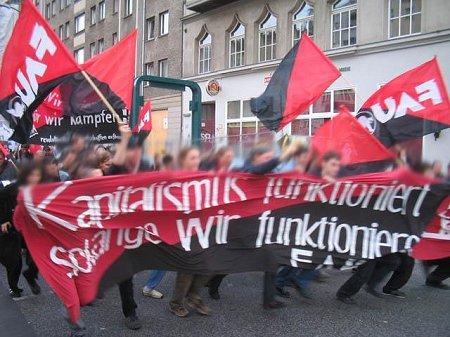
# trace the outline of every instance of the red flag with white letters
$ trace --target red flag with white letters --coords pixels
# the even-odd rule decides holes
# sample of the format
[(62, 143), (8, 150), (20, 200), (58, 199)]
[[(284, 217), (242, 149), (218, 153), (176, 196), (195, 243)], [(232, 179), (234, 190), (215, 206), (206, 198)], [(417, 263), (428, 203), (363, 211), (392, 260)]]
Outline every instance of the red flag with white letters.
[(138, 121), (137, 123), (133, 128), (133, 133), (149, 132), (152, 130), (151, 111), (152, 106), (151, 101), (148, 101), (141, 109), (139, 115)]
[(358, 120), (387, 147), (403, 141), (420, 137), (450, 127), (450, 104), (448, 95), (437, 60), (435, 58), (402, 74), (384, 85), (370, 97), (363, 105), (357, 115)]
[(0, 140), (12, 139), (21, 142), (26, 142), (32, 127), (32, 112), (58, 84), (62, 83), (66, 77), (80, 70), (73, 56), (59, 39), (54, 31), (30, 0), (24, 0), (21, 11), (4, 54), (1, 70), (2, 85), (0, 87)]

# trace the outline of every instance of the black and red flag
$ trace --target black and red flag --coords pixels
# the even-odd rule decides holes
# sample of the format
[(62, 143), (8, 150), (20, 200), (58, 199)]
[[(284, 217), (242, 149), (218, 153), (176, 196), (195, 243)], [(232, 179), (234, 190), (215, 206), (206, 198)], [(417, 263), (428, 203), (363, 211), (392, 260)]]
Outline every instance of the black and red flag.
[(309, 105), (316, 101), (327, 88), (341, 75), (339, 71), (307, 35), (303, 34), (301, 39), (289, 52), (281, 62), (272, 77), (264, 93), (260, 96), (251, 100), (251, 110), (267, 128), (274, 131), (278, 131), (288, 124), (300, 114), (306, 111)]
[(30, 0), (24, 0), (22, 9), (4, 53), (1, 70), (2, 85), (0, 87), (0, 140), (12, 139), (22, 143), (27, 142), (32, 126), (32, 113), (36, 108), (54, 88), (72, 74), (80, 70), (72, 55), (58, 38), (52, 28), (44, 19)]
[(401, 142), (421, 137), (450, 127), (450, 104), (448, 95), (436, 57), (427, 62), (402, 74), (384, 85), (370, 97), (363, 105), (356, 116), (359, 121), (367, 130), (378, 138), (387, 148)]
[[(116, 121), (103, 102), (81, 73), (75, 73), (52, 91), (34, 113), (34, 131), (31, 135), (30, 142), (40, 144), (51, 144), (59, 140), (66, 135), (67, 131), (90, 136), (92, 141), (103, 143), (110, 143), (118, 141), (120, 136)], [(131, 107), (133, 82), (135, 71), (135, 50), (137, 31), (133, 32), (112, 47), (92, 58), (79, 67), (86, 72), (122, 119), (128, 116), (128, 112)]]

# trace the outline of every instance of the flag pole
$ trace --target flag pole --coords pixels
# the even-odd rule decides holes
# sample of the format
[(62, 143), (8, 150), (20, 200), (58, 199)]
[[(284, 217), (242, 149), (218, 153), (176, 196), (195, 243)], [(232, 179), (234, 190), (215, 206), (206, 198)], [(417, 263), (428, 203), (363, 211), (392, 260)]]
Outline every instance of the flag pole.
[(123, 122), (120, 117), (109, 102), (106, 97), (105, 97), (86, 71), (82, 70), (81, 72), (84, 77), (89, 84), (94, 90), (99, 97), (106, 106), (108, 110), (109, 110), (116, 120), (116, 121), (119, 125), (123, 123)]

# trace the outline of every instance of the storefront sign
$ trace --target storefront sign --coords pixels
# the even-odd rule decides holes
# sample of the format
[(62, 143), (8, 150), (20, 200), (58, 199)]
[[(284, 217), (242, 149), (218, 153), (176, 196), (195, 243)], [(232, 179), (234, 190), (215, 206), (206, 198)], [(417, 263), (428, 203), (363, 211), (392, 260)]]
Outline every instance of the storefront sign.
[(215, 96), (216, 95), (220, 92), (221, 88), (219, 82), (216, 80), (214, 79), (207, 82), (206, 89), (207, 93), (211, 96)]

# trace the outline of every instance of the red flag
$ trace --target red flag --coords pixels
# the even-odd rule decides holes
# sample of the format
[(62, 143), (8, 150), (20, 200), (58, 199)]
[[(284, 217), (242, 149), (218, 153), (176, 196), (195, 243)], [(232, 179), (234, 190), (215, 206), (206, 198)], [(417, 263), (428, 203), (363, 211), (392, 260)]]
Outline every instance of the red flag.
[(135, 75), (136, 46), (137, 30), (135, 30), (115, 45), (84, 63), (81, 67), (94, 78), (99, 81), (107, 84), (110, 90), (122, 100), (128, 110), (131, 108), (133, 83)]
[(32, 123), (32, 113), (35, 107), (46, 97), (48, 93), (62, 81), (65, 76), (78, 71), (79, 69), (72, 55), (58, 38), (52, 28), (41, 15), (30, 0), (24, 0), (23, 6), (4, 54), (1, 71), (2, 84), (0, 88), (0, 139), (9, 139), (16, 132), (15, 139), (26, 142)]
[(388, 151), (376, 138), (371, 135), (345, 107), (340, 107), (340, 113), (335, 117), (321, 126), (316, 132), (312, 139), (312, 147), (321, 155), (329, 151), (335, 151), (341, 154), (342, 158), (342, 163), (345, 165), (393, 159), (393, 154)]
[(450, 127), (450, 104), (448, 94), (436, 58), (421, 65), (402, 74), (384, 85), (377, 91), (364, 103), (357, 116), (358, 120), (386, 146), (389, 147), (399, 142), (420, 137)]
[(295, 45), (282, 61), (273, 75), (264, 93), (259, 97), (251, 100), (251, 107), (252, 111), (268, 129), (276, 131), (288, 124), (307, 109), (309, 105), (316, 101), (322, 94), (340, 75), (339, 71), (325, 55), (306, 34), (303, 34), (300, 42)]
[(33, 125), (36, 129), (41, 127), (45, 125), (51, 124), (55, 119), (63, 116), (63, 106), (60, 93), (60, 87), (58, 86), (50, 93), (39, 107), (34, 111), (33, 116)]
[(138, 121), (136, 125), (135, 125), (133, 129), (133, 133), (139, 133), (142, 131), (147, 132), (151, 132), (152, 128), (151, 114), (151, 110), (152, 106), (151, 101), (148, 101), (141, 109), (139, 115)]

